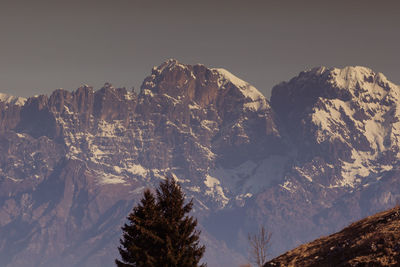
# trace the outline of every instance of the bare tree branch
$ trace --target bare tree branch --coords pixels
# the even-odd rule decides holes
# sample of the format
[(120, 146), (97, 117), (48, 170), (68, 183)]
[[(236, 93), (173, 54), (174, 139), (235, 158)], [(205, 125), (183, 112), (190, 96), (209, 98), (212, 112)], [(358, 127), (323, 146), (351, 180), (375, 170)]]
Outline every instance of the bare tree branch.
[(266, 230), (264, 226), (261, 226), (261, 227), (258, 233), (254, 234), (249, 234), (248, 237), (249, 242), (250, 246), (249, 256), (249, 260), (258, 266), (258, 267), (262, 267), (267, 261), (269, 247), (272, 234)]

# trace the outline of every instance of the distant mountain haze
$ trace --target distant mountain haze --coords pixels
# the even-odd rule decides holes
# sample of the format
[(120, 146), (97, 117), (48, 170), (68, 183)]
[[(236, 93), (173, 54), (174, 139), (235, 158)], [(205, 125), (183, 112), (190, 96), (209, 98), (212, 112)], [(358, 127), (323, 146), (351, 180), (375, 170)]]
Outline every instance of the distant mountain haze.
[(180, 182), (188, 200), (194, 198), (193, 214), (199, 219), (202, 242), (207, 246), (204, 261), (210, 266), (238, 266), (247, 262), (247, 235), (263, 224), (272, 235), (270, 254), (275, 256), (303, 243), (339, 230), (351, 222), (392, 206), (400, 199), (399, 146), (400, 88), (383, 75), (365, 67), (355, 66), (340, 68), (319, 67), (303, 71), (289, 81), (280, 83), (273, 88), (270, 101), (257, 89), (225, 69), (208, 67), (202, 64), (190, 65), (171, 59), (153, 68), (142, 84), (139, 92), (115, 87), (108, 83), (97, 91), (87, 84), (73, 91), (58, 89), (48, 95), (40, 95), (24, 99), (1, 94), (0, 103), (0, 265), (8, 266), (111, 266), (118, 255), (117, 246), (125, 218), (142, 195), (144, 188), (155, 188), (166, 175)]

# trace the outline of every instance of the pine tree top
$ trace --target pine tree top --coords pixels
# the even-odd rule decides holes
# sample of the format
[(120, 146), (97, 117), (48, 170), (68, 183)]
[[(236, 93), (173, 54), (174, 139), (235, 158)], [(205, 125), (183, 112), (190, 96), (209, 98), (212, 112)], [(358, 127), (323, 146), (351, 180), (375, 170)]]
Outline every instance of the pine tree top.
[(205, 249), (199, 242), (200, 231), (196, 230), (197, 220), (193, 217), (188, 215), (193, 206), (192, 200), (185, 204), (185, 196), (179, 184), (171, 178), (167, 178), (166, 180), (162, 181), (156, 191), (156, 197), (148, 189), (144, 191), (143, 197), (138, 205), (134, 207), (128, 218), (129, 222), (122, 227), (123, 235), (119, 249), (122, 261), (116, 260), (117, 266), (145, 266), (186, 267), (199, 266), (199, 262), (204, 253)]

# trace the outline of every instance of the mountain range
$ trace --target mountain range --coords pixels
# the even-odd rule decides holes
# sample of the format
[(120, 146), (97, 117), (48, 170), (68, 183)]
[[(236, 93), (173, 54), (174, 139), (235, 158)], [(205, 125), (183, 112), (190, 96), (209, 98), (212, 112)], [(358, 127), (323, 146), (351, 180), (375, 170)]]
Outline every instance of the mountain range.
[(272, 234), (270, 256), (277, 255), (302, 243), (336, 231), (353, 221), (393, 206), (400, 198), (399, 171), (400, 88), (381, 74), (364, 67), (327, 68), (320, 67), (305, 71), (288, 81), (275, 85), (269, 101), (254, 87), (224, 69), (184, 64), (172, 59), (153, 68), (150, 75), (145, 78), (138, 93), (106, 83), (99, 91), (85, 85), (72, 92), (60, 88), (49, 95), (40, 95), (25, 99), (0, 94), (0, 263), (4, 266), (110, 266), (118, 255), (117, 247), (125, 217), (141, 197), (144, 188), (155, 188), (167, 175), (179, 181), (188, 199), (194, 199), (194, 214), (199, 220), (208, 266), (236, 266), (246, 262), (247, 234), (264, 225)]

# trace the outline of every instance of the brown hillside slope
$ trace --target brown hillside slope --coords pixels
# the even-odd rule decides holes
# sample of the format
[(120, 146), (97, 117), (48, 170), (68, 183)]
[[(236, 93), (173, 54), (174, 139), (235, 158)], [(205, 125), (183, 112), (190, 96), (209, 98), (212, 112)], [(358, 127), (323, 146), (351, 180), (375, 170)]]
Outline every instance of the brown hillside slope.
[(268, 262), (264, 267), (277, 266), (352, 266), (400, 266), (400, 206), (390, 210), (379, 213), (356, 222), (339, 232), (326, 237), (323, 237), (306, 244), (300, 246)]

